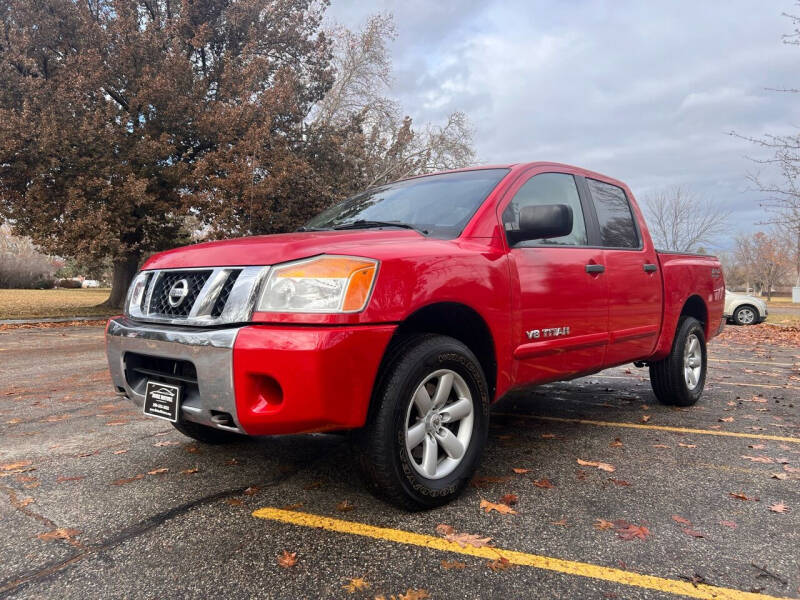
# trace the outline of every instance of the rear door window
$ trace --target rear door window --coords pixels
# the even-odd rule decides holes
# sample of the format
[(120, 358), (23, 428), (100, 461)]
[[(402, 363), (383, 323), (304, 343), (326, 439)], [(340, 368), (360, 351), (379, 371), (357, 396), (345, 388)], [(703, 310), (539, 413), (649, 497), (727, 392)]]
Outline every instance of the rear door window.
[(599, 223), (602, 245), (606, 247), (621, 248), (640, 248), (639, 237), (631, 207), (623, 189), (617, 186), (589, 178), (585, 178), (596, 210)]

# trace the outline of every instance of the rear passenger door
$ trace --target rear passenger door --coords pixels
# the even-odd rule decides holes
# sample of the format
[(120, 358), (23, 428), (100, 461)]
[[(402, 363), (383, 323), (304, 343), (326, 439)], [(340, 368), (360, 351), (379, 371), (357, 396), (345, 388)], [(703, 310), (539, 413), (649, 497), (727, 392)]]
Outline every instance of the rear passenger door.
[(630, 202), (624, 189), (610, 183), (586, 177), (584, 181), (595, 211), (600, 243), (604, 249), (603, 255), (609, 300), (609, 342), (604, 365), (608, 367), (648, 357), (654, 348), (659, 334), (662, 316), (662, 282), (655, 250), (642, 236)]
[[(607, 321), (608, 312), (606, 282), (601, 266), (603, 249), (590, 246), (587, 210), (591, 210), (584, 195), (580, 194), (576, 175), (564, 172), (540, 172), (519, 181), (509, 192), (510, 200), (498, 207), (509, 247), (509, 255), (512, 272), (512, 305), (514, 309), (513, 347), (515, 372), (513, 376), (517, 384), (532, 383), (564, 379), (601, 368), (608, 336)], [(519, 213), (524, 206), (564, 204), (572, 208), (573, 228), (570, 234), (562, 237), (542, 240), (520, 240)]]

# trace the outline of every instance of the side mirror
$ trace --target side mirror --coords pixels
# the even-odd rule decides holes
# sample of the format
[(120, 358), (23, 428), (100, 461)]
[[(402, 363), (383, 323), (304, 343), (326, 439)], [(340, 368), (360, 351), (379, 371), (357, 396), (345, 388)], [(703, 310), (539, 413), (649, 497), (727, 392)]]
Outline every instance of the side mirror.
[(520, 229), (517, 235), (518, 241), (552, 238), (564, 236), (571, 233), (573, 226), (573, 211), (568, 205), (560, 204), (552, 204), (550, 205), (535, 205), (522, 207), (520, 211), (519, 222)]

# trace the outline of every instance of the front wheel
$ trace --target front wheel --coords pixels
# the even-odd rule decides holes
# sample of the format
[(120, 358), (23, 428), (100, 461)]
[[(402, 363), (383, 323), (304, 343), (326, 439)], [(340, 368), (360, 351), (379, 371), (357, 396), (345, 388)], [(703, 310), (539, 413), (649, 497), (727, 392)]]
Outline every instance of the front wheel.
[(356, 436), (362, 469), (373, 491), (395, 504), (411, 511), (443, 505), (457, 496), (469, 481), (477, 466), (487, 438), (489, 413), (489, 394), (484, 374), (474, 354), (460, 341), (441, 335), (421, 334), (403, 339), (392, 348), (385, 374), (379, 380), (373, 399), (374, 404), (367, 425)]
[(738, 325), (752, 325), (758, 323), (758, 312), (753, 306), (747, 305), (742, 305), (735, 310), (732, 317), (734, 322)]
[(707, 359), (704, 331), (700, 322), (692, 317), (682, 317), (679, 322), (670, 355), (661, 361), (650, 363), (649, 369), (652, 389), (660, 403), (668, 405), (691, 406), (698, 401), (702, 393), (706, 379)]

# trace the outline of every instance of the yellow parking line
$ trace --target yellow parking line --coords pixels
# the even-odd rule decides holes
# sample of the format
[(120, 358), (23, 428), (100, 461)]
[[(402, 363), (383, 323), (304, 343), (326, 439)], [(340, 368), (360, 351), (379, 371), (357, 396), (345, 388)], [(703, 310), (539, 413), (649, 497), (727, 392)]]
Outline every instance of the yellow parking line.
[(762, 362), (745, 360), (725, 359), (721, 359), (709, 358), (708, 361), (719, 362), (724, 362), (737, 363), (757, 365), (778, 366), (786, 366), (790, 367), (795, 366), (796, 363), (788, 363), (766, 362)]
[(388, 541), (493, 560), (502, 557), (514, 565), (526, 566), (566, 574), (608, 581), (619, 584), (696, 598), (712, 600), (776, 600), (775, 597), (704, 584), (693, 584), (689, 582), (642, 574), (620, 569), (491, 547), (460, 546), (443, 538), (401, 530), (374, 526), (306, 513), (283, 510), (266, 506), (253, 512), (254, 517), (283, 523)]
[[(722, 385), (752, 387), (775, 389), (795, 389), (800, 390), (800, 387), (796, 387), (788, 385), (757, 384), (746, 382), (732, 382), (712, 381), (712, 385)], [(595, 378), (618, 379), (624, 379), (629, 380), (634, 378), (630, 376), (621, 376), (599, 375), (586, 376), (588, 379)]]
[(668, 426), (621, 422), (614, 422), (572, 418), (498, 412), (494, 415), (509, 417), (516, 417), (544, 421), (571, 423), (609, 427), (614, 427), (649, 430), (656, 430), (690, 434), (696, 434), (764, 440), (795, 443), (800, 443), (800, 438), (752, 433), (746, 433)]

